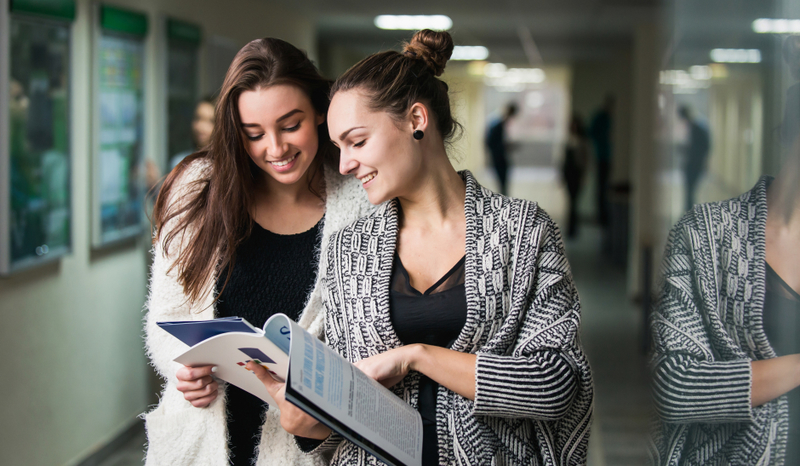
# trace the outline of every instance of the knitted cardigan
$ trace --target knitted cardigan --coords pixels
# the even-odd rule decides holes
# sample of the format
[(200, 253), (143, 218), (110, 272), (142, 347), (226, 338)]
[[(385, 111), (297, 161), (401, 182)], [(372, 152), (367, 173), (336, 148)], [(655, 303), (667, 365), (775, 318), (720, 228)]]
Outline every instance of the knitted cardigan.
[[(593, 389), (590, 369), (579, 342), (580, 305), (557, 225), (534, 203), (502, 196), (482, 188), (468, 171), (461, 173), (466, 182), (466, 274), (467, 322), (451, 349), (477, 354), (475, 401), (470, 400), (440, 386), (437, 399), (437, 425), (440, 465), (577, 465), (585, 463), (593, 403)], [(325, 334), (329, 345), (353, 363), (402, 345), (391, 326), (389, 307), (390, 280), (398, 233), (398, 201), (393, 200), (334, 235), (324, 256), (324, 276)], [(334, 434), (319, 449), (336, 448), (331, 465), (379, 465), (379, 460)], [(412, 372), (393, 388), (396, 394), (417, 408), (419, 373)]]
[[(194, 408), (176, 388), (176, 371), (182, 366), (172, 360), (187, 349), (183, 343), (156, 326), (156, 321), (183, 320), (203, 320), (215, 318), (216, 312), (212, 304), (216, 277), (209, 277), (202, 299), (193, 305), (189, 304), (177, 277), (177, 270), (168, 271), (178, 251), (192, 240), (192, 232), (188, 231), (170, 244), (170, 257), (165, 256), (160, 241), (154, 245), (147, 313), (145, 321), (146, 347), (152, 364), (166, 382), (158, 406), (144, 415), (148, 439), (146, 465), (197, 465), (220, 466), (229, 464), (225, 400), (225, 383), (221, 384), (216, 400), (205, 408)], [(326, 246), (332, 233), (373, 209), (357, 179), (340, 175), (333, 169), (325, 166), (326, 198), (325, 215), (321, 244), (322, 249)], [(302, 454), (293, 438), (280, 427), (278, 409), (269, 409), (266, 413), (259, 444), (256, 465), (324, 465), (322, 458)], [(299, 320), (300, 325), (321, 338), (323, 321), (321, 313), (321, 281), (318, 273), (314, 286)], [(198, 186), (194, 181), (209, 179), (210, 167), (207, 161), (201, 159), (190, 165), (178, 184), (172, 202), (179, 201)], [(169, 224), (162, 233), (162, 238), (173, 225)]]
[(670, 231), (661, 273), (660, 294), (651, 318), (654, 351), (652, 357), (654, 399), (659, 420), (652, 447), (655, 463), (661, 465), (783, 465), (788, 425), (788, 407), (785, 395), (753, 409), (750, 405), (751, 385), (751, 361), (772, 358), (777, 356), (769, 344), (762, 325), (766, 278), (765, 265), (765, 231), (767, 215), (766, 191), (771, 179), (765, 176), (749, 191), (737, 198), (695, 206)]

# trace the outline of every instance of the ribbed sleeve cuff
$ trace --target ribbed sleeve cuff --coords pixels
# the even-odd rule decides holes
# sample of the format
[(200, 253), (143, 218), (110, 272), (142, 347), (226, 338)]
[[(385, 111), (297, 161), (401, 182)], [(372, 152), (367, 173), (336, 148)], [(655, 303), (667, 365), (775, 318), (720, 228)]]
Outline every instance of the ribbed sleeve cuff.
[(482, 415), (500, 417), (521, 417), (545, 420), (557, 420), (566, 414), (577, 390), (577, 378), (573, 367), (562, 353), (556, 350), (544, 350), (527, 357), (515, 357), (478, 354), (476, 365), (476, 391), (473, 411), (474, 415)]
[(654, 372), (653, 385), (656, 409), (663, 421), (674, 423), (699, 422), (747, 422), (752, 420), (751, 411), (751, 396), (752, 374), (750, 360), (699, 362), (686, 356), (672, 356), (661, 362)]
[[(301, 447), (298, 441), (298, 445), (306, 454), (317, 454), (334, 451), (343, 440), (343, 437), (334, 431), (332, 431), (330, 435), (323, 441), (311, 450), (304, 450), (302, 446)], [(300, 439), (299, 437), (296, 437), (296, 441)], [(309, 444), (305, 444), (306, 447), (310, 446)]]

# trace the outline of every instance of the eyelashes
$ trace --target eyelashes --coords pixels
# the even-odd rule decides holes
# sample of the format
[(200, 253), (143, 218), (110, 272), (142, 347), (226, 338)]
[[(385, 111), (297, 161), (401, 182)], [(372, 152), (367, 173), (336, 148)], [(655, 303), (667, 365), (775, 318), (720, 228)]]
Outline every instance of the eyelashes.
[[(294, 132), (300, 129), (302, 123), (298, 123), (292, 127), (282, 128), (283, 133), (284, 132), (290, 132), (288, 133)], [(258, 135), (253, 135), (255, 136), (247, 135), (246, 134), (247, 139), (251, 141), (257, 141), (261, 139), (264, 135), (265, 134), (260, 134)]]

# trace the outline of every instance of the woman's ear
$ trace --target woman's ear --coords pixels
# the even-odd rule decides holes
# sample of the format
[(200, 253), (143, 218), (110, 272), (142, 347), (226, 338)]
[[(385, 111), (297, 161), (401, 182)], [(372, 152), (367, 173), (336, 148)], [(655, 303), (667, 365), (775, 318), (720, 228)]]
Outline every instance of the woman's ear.
[(408, 115), (411, 133), (412, 132), (419, 130), (424, 132), (427, 131), (429, 123), (429, 112), (426, 106), (419, 102), (415, 102), (409, 110)]
[(326, 119), (326, 115), (315, 112), (316, 117), (315, 122), (316, 120), (316, 126), (318, 126), (324, 123)]

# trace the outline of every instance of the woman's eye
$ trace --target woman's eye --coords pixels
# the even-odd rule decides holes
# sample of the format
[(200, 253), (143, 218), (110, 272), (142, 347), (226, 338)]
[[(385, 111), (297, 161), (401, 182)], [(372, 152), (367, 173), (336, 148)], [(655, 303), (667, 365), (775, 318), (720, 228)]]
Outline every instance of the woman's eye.
[(262, 138), (263, 135), (257, 135), (255, 136), (247, 135), (247, 138), (252, 141), (256, 141)]
[(365, 144), (366, 140), (363, 140), (359, 142), (354, 144), (353, 146), (356, 147), (361, 147)]
[(284, 131), (289, 132), (293, 132), (299, 129), (300, 127), (300, 123), (298, 123), (292, 127), (284, 128)]

